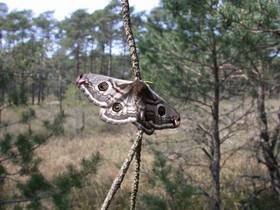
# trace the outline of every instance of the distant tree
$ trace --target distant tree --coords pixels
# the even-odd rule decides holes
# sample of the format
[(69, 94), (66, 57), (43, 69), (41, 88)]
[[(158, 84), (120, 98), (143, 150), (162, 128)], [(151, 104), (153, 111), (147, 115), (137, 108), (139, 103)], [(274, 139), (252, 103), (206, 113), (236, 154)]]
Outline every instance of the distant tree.
[[(98, 44), (97, 45), (97, 49), (100, 53), (101, 64), (100, 65), (100, 72), (104, 74), (111, 75), (112, 73), (112, 54), (113, 44), (117, 37), (119, 32), (119, 30), (118, 30), (121, 26), (121, 21), (120, 23), (121, 18), (120, 13), (121, 15), (121, 5), (119, 1), (112, 0), (104, 9), (96, 11), (93, 14), (96, 21), (96, 25), (95, 32)], [(106, 47), (108, 50), (108, 62), (105, 63), (106, 59), (105, 54), (106, 56)]]
[[(252, 1), (244, 2), (226, 1), (227, 6), (223, 13), (227, 20), (233, 25), (232, 30), (232, 36), (236, 37), (232, 45), (237, 49), (239, 57), (235, 65), (246, 74), (252, 89), (252, 96), (256, 102), (256, 117), (259, 133), (259, 137), (257, 143), (257, 149), (256, 153), (259, 162), (263, 163), (266, 167), (270, 178), (271, 188), (277, 193), (280, 201), (280, 164), (278, 156), (280, 152), (278, 148), (280, 136), (280, 120), (275, 112), (274, 116), (268, 115), (268, 110), (266, 104), (269, 93), (273, 90), (279, 87), (279, 68), (276, 70), (280, 63), (279, 55), (280, 49), (279, 34), (280, 26), (279, 22), (280, 14), (279, 1)], [(274, 118), (274, 123), (271, 122)], [(261, 150), (261, 156), (259, 153)]]
[[(37, 17), (33, 19), (33, 23), (36, 31), (36, 35), (35, 40), (41, 44), (42, 50), (38, 51), (39, 61), (33, 70), (32, 79), (33, 79), (32, 84), (32, 104), (34, 104), (35, 89), (37, 89), (38, 105), (44, 98), (45, 94), (44, 92), (46, 88), (48, 90), (47, 78), (48, 80), (49, 75), (53, 73), (51, 67), (50, 59), (49, 58), (51, 53), (53, 53), (54, 39), (55, 32), (57, 23), (53, 16), (54, 12), (48, 11), (41, 14)], [(37, 86), (37, 88), (34, 87)]]
[(31, 52), (32, 50), (26, 44), (31, 40), (32, 32), (32, 12), (29, 10), (25, 10), (21, 11), (14, 11), (10, 13), (6, 16), (6, 20), (4, 24), (3, 28), (5, 32), (5, 47), (4, 45), (5, 53), (5, 59), (2, 65), (4, 72), (8, 72), (12, 77), (11, 79), (17, 80), (17, 83), (13, 83), (9, 82), (9, 84), (6, 88), (10, 97), (8, 98), (16, 103), (27, 103), (28, 97), (28, 79), (30, 75), (29, 68), (33, 61), (32, 52), (30, 57), (27, 51)]
[(120, 1), (114, 0), (112, 0), (104, 9), (104, 13), (107, 20), (103, 23), (104, 30), (103, 32), (106, 38), (105, 37), (109, 50), (109, 57), (107, 70), (107, 74), (109, 77), (112, 73), (112, 57), (113, 43), (116, 39), (118, 36), (120, 26), (121, 22), (121, 5)]
[(208, 163), (211, 180), (210, 190), (206, 193), (210, 201), (211, 209), (217, 210), (222, 208), (221, 193), (221, 145), (230, 139), (235, 132), (237, 132), (236, 127), (237, 122), (244, 118), (250, 112), (250, 105), (247, 111), (241, 114), (232, 115), (244, 102), (242, 100), (231, 108), (225, 111), (221, 110), (221, 102), (230, 98), (242, 96), (247, 93), (240, 91), (248, 86), (248, 82), (240, 77), (237, 85), (233, 76), (238, 76), (238, 68), (234, 68), (226, 70), (225, 65), (233, 62), (238, 54), (237, 50), (229, 48), (229, 43), (234, 42), (234, 38), (229, 36), (230, 29), (228, 25), (224, 24), (224, 17), (220, 14), (220, 10), (226, 5), (219, 1), (211, 1), (205, 0), (197, 2), (190, 0), (175, 1), (167, 0), (163, 0), (161, 6), (153, 10), (148, 18), (146, 30), (142, 35), (140, 41), (140, 53), (143, 63), (142, 67), (145, 74), (163, 94), (186, 101), (194, 106), (198, 116), (204, 116), (191, 119), (195, 122), (193, 125), (194, 133), (193, 140), (198, 143), (205, 156)]
[[(129, 69), (129, 62), (128, 58), (126, 37), (124, 33), (123, 24), (121, 14), (121, 5), (120, 1), (112, 0), (104, 9), (95, 11), (92, 15), (92, 20), (94, 20), (92, 35), (96, 42), (96, 47), (94, 50), (96, 58), (96, 62), (100, 65), (96, 67), (100, 73), (113, 76), (119, 76), (121, 72), (124, 77), (125, 70)], [(131, 11), (131, 17), (133, 21), (133, 25), (136, 33), (140, 31), (143, 26), (143, 22), (141, 18), (142, 13), (140, 14), (134, 13), (134, 10), (132, 6)], [(113, 53), (113, 49), (119, 51), (117, 54), (121, 54), (120, 45), (122, 48), (122, 54), (114, 56)]]
[(5, 20), (8, 13), (8, 6), (4, 3), (0, 3), (0, 49), (2, 52), (2, 46), (3, 42), (2, 44), (3, 38), (3, 31), (2, 31), (4, 26)]
[(3, 29), (6, 19), (7, 14), (8, 12), (8, 8), (6, 4), (2, 3), (0, 3), (0, 89), (1, 91), (0, 96), (1, 94), (0, 101), (0, 123), (1, 121), (1, 111), (5, 100), (5, 96), (7, 84), (9, 80), (9, 77), (8, 72), (3, 69), (4, 56), (3, 43), (3, 33), (4, 33)]
[(80, 74), (81, 70), (81, 60), (82, 56), (86, 51), (87, 46), (85, 46), (89, 33), (89, 28), (93, 26), (90, 25), (90, 15), (85, 11), (87, 10), (80, 9), (76, 11), (71, 15), (71, 16), (60, 23), (61, 32), (65, 34), (64, 35), (61, 40), (60, 44), (66, 48), (70, 50), (70, 56), (74, 56), (76, 67), (75, 66), (76, 71), (73, 76), (76, 76)]

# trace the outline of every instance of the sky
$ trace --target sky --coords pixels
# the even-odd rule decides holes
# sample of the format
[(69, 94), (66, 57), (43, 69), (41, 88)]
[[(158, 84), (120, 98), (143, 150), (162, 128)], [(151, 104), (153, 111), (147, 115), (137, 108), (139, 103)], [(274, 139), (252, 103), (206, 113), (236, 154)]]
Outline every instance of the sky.
[[(55, 12), (54, 16), (59, 20), (63, 20), (65, 16), (69, 16), (73, 12), (78, 9), (87, 9), (88, 12), (92, 12), (98, 9), (104, 8), (111, 0), (47, 0), (43, 1), (37, 0), (0, 0), (2, 2), (8, 5), (10, 11), (15, 9), (19, 10), (28, 9), (32, 9), (35, 14), (35, 16), (41, 13), (46, 11), (50, 11), (54, 10)], [(159, 0), (129, 0), (130, 6), (134, 6), (136, 11), (141, 11), (145, 10), (148, 12), (153, 8), (159, 5)]]

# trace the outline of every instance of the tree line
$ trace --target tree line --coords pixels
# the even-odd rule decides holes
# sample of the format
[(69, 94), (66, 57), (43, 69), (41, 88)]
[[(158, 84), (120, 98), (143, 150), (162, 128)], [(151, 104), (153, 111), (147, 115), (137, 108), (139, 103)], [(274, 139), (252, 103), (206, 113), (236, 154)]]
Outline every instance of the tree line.
[[(98, 10), (90, 14), (86, 10), (80, 9), (74, 12), (68, 17), (63, 20), (59, 21), (54, 18), (54, 11), (47, 11), (35, 17), (31, 10), (13, 11), (8, 12), (8, 5), (1, 3), (0, 36), (1, 64), (1, 104), (5, 101), (11, 102), (17, 104), (26, 104), (30, 99), (32, 104), (40, 104), (48, 95), (53, 94), (59, 97), (60, 99), (68, 84), (72, 83), (81, 72), (94, 72), (109, 75), (119, 75), (124, 78), (128, 78), (129, 67), (128, 62), (126, 42), (123, 32), (120, 12), (122, 7), (118, 1), (111, 1), (109, 5), (102, 10)], [(133, 19), (135, 27), (140, 27), (142, 23), (141, 14), (134, 14)], [(113, 53), (114, 49), (118, 53)]]

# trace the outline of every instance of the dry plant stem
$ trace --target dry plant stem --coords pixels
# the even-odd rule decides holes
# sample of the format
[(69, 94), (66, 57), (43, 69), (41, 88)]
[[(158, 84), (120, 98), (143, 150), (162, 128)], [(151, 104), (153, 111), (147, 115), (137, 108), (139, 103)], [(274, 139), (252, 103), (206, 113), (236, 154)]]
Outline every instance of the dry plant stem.
[(115, 194), (120, 187), (123, 180), (129, 167), (132, 160), (137, 149), (141, 143), (142, 141), (143, 132), (141, 129), (138, 133), (136, 138), (129, 152), (127, 157), (123, 163), (123, 164), (119, 172), (118, 176), (117, 176), (112, 184), (110, 189), (102, 205), (101, 210), (107, 210)]
[(139, 61), (137, 53), (137, 51), (133, 34), (131, 27), (130, 14), (129, 8), (129, 4), (128, 0), (121, 0), (122, 4), (122, 9), (124, 26), (124, 30), (126, 35), (130, 53), (131, 60), (132, 70), (134, 74), (135, 78), (141, 80), (141, 76), (140, 72)]
[(136, 203), (136, 199), (138, 190), (139, 183), (140, 171), (141, 157), (141, 153), (142, 139), (141, 139), (137, 148), (136, 147), (135, 160), (135, 174), (133, 182), (131, 195), (130, 204), (130, 210), (135, 210)]
[[(140, 72), (139, 61), (137, 53), (137, 50), (131, 26), (129, 4), (128, 0), (121, 0), (122, 4), (122, 9), (124, 26), (124, 30), (127, 38), (127, 42), (129, 47), (130, 55), (131, 59), (132, 71), (134, 73), (135, 79), (141, 80), (141, 76)], [(138, 190), (139, 183), (140, 167), (141, 158), (141, 154), (142, 136), (139, 140), (139, 143), (136, 149), (136, 153), (135, 158), (136, 161), (135, 166), (135, 174), (133, 183), (132, 187), (130, 209), (134, 210), (136, 205), (136, 198)], [(143, 130), (142, 133), (143, 135)]]
[[(107, 210), (115, 194), (120, 187), (123, 180), (133, 158), (136, 152), (136, 165), (135, 174), (132, 192), (131, 197), (131, 209), (135, 209), (135, 204), (139, 181), (140, 164), (141, 152), (141, 146), (142, 142), (143, 130), (140, 130), (137, 135), (137, 137), (130, 150), (127, 157), (122, 166), (119, 172), (119, 174), (114, 181), (102, 205), (101, 210)], [(128, 0), (121, 0), (122, 4), (123, 19), (124, 25), (124, 30), (126, 35), (130, 53), (132, 69), (135, 79), (141, 80), (141, 76), (140, 72), (138, 56), (137, 55), (137, 51), (133, 34), (131, 27), (130, 17), (129, 4)]]

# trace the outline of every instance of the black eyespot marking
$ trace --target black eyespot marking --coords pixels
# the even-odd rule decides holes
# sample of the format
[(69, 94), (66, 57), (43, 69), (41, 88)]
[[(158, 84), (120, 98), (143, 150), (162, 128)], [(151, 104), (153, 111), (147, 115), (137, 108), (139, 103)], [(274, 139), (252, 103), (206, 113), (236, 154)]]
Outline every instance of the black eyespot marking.
[(106, 82), (100, 82), (102, 83), (98, 84), (98, 89), (101, 91), (106, 91), (108, 88), (108, 83)]
[(118, 112), (123, 108), (121, 104), (119, 103), (114, 103), (112, 109), (113, 111)]
[(159, 106), (158, 109), (158, 113), (160, 116), (164, 116), (166, 114), (166, 110), (164, 106)]

